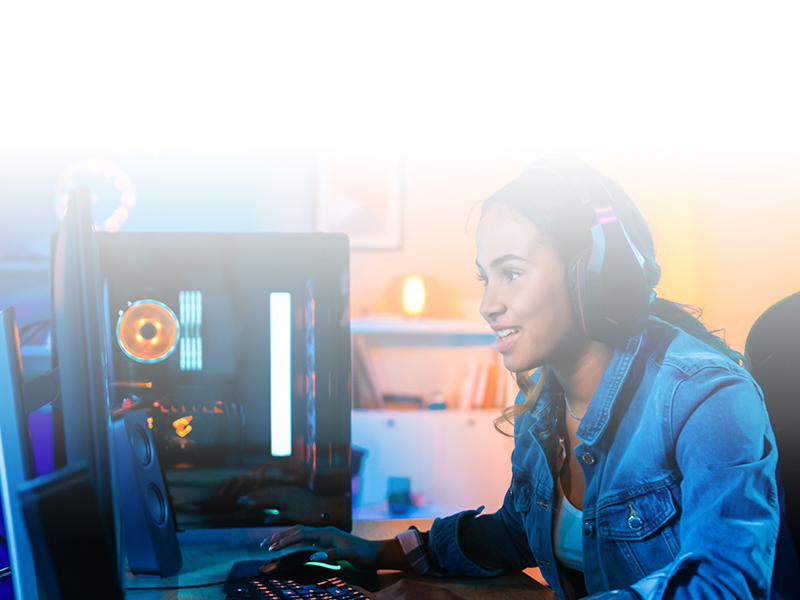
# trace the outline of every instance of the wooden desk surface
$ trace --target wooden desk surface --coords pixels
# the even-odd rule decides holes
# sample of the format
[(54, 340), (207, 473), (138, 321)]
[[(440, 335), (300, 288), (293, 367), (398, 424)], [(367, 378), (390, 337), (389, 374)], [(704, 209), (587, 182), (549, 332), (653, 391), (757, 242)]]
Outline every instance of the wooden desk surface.
[[(266, 559), (264, 550), (259, 548), (259, 542), (270, 534), (270, 528), (259, 530), (207, 530), (203, 532), (187, 532), (180, 535), (183, 560), (183, 567), (177, 575), (162, 579), (136, 577), (128, 573), (125, 584), (127, 598), (133, 600), (223, 600), (222, 585), (232, 565), (237, 561)], [(559, 598), (551, 591), (523, 573), (507, 573), (491, 579), (459, 578), (438, 579), (418, 576), (409, 572), (381, 571), (379, 577), (382, 589), (402, 579), (412, 579), (447, 588), (466, 599), (507, 599), (524, 598), (528, 600), (549, 600)], [(353, 534), (368, 539), (388, 539), (412, 525), (424, 530), (430, 527), (433, 519), (401, 519), (384, 521), (354, 521)], [(185, 587), (218, 582), (219, 584), (203, 587)], [(153, 589), (180, 587), (184, 589)]]

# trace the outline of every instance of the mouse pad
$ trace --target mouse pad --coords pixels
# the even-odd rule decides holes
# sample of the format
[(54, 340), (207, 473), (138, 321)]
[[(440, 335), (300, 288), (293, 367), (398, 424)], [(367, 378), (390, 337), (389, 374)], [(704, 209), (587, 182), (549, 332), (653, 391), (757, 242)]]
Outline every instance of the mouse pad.
[[(245, 580), (260, 579), (261, 576), (258, 570), (265, 562), (264, 560), (254, 560), (250, 561), (240, 561), (233, 564), (223, 588), (223, 593), (227, 593), (235, 590), (238, 584)], [(380, 588), (377, 572), (343, 568), (337, 571), (330, 571), (326, 578), (333, 577), (337, 577), (349, 584), (357, 586), (372, 592), (376, 591)]]

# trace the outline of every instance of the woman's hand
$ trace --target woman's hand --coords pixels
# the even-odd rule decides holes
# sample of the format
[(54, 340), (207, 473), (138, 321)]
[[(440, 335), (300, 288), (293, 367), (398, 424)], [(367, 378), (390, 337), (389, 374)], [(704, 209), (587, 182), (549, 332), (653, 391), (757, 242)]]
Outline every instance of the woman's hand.
[(275, 533), (264, 543), (270, 551), (280, 550), (296, 544), (312, 545), (326, 556), (313, 556), (314, 560), (331, 561), (345, 560), (355, 567), (363, 569), (375, 569), (384, 568), (397, 569), (408, 568), (408, 564), (397, 540), (375, 541), (365, 540), (332, 527), (317, 528), (297, 525)]

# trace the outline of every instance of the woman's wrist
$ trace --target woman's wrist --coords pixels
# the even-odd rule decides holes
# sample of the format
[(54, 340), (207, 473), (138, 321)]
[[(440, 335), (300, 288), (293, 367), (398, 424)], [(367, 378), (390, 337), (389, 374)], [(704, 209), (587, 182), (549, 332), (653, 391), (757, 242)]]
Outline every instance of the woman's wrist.
[(370, 542), (375, 545), (375, 569), (405, 570), (410, 570), (410, 566), (402, 547), (400, 543), (396, 538), (391, 538), (393, 539)]

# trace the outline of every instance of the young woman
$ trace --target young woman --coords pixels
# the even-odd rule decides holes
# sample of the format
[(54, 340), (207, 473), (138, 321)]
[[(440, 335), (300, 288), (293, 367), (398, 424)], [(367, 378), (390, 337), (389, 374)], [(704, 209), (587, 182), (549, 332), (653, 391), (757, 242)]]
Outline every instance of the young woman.
[(647, 224), (622, 188), (574, 158), (537, 162), (484, 203), (476, 235), (478, 272), (485, 289), (480, 313), (498, 334), (497, 348), (521, 388), (516, 405), (506, 410), (500, 420), (514, 425), (515, 447), (512, 457), (513, 479), (501, 509), (491, 515), (472, 510), (436, 520), (430, 532), (407, 531), (391, 541), (365, 541), (335, 530), (298, 527), (276, 534), (269, 542), (274, 550), (300, 542), (314, 542), (332, 559), (345, 559), (364, 567), (412, 569), (421, 573), (489, 576), (505, 570), (537, 566), (555, 593), (565, 598), (755, 598), (769, 598), (779, 520), (775, 443), (759, 388), (739, 363), (740, 358), (683, 307), (655, 296), (660, 270)]

